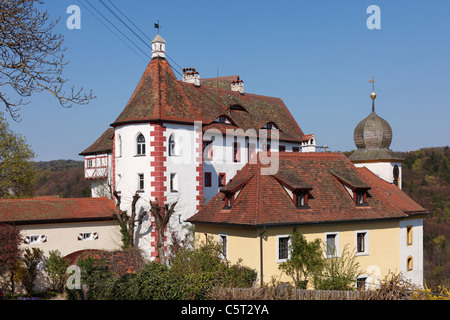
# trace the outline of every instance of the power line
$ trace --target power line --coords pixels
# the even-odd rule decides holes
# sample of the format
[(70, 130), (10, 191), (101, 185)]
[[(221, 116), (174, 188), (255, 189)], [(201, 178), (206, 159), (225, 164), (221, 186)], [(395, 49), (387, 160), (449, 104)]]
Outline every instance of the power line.
[(129, 41), (140, 51), (146, 56), (149, 58), (150, 58), (150, 56), (138, 46), (126, 35), (119, 29), (106, 17), (94, 6), (88, 1), (90, 0), (85, 0), (96, 12), (119, 32), (123, 36)]
[(93, 12), (79, 0), (78, 0), (81, 5), (87, 10), (101, 23), (112, 33), (120, 40), (130, 49), (144, 61), (146, 61), (145, 58), (144, 58), (133, 48), (124, 40), (113, 30), (105, 23)]

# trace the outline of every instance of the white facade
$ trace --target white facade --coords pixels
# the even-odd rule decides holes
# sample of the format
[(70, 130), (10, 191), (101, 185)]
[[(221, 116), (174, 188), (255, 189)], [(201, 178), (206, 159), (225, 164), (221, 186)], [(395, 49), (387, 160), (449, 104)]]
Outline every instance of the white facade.
[(423, 219), (415, 219), (413, 220), (405, 220), (400, 222), (400, 240), (400, 272), (413, 283), (418, 285), (423, 286)]
[(357, 167), (365, 167), (371, 171), (376, 175), (389, 183), (394, 183), (394, 170), (397, 165), (398, 171), (398, 186), (401, 190), (402, 186), (402, 173), (401, 162), (377, 161), (378, 162), (373, 161), (371, 162), (358, 162), (353, 164)]

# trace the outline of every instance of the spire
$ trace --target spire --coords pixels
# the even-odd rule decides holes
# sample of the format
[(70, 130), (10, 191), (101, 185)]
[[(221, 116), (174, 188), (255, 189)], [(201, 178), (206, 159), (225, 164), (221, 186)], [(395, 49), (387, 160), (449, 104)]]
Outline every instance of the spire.
[(166, 41), (158, 34), (152, 41), (152, 59), (156, 57), (165, 58), (165, 47)]
[(371, 94), (370, 96), (372, 100), (372, 112), (375, 112), (375, 108), (374, 103), (376, 96), (375, 92), (374, 91), (374, 75), (372, 75), (372, 79), (368, 81), (371, 83), (372, 83), (372, 89), (373, 89)]

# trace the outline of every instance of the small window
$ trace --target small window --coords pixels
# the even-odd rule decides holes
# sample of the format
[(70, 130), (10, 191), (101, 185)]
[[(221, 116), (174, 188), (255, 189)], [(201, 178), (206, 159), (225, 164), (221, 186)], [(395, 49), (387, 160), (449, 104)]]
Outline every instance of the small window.
[(256, 147), (255, 143), (248, 143), (247, 146), (247, 160), (249, 163), (251, 159), (255, 156), (256, 152)]
[(284, 145), (280, 145), (279, 148), (279, 152), (285, 152), (286, 151), (286, 147)]
[(228, 240), (228, 236), (225, 234), (220, 234), (218, 235), (219, 241), (219, 251), (220, 249), (219, 255), (221, 259), (227, 259)]
[(233, 162), (238, 163), (236, 162), (240, 162), (240, 144), (236, 142), (234, 142), (233, 145)]
[(366, 192), (362, 191), (356, 191), (355, 194), (355, 199), (356, 205), (361, 206), (366, 205)]
[(88, 159), (87, 162), (87, 166), (88, 168), (92, 168), (93, 166), (93, 160), (92, 159)]
[(413, 230), (412, 226), (407, 226), (406, 231), (407, 229), (407, 245), (412, 245), (413, 243)]
[(175, 152), (175, 138), (174, 134), (171, 134), (169, 138), (168, 146), (168, 150), (169, 156), (173, 156), (176, 155)]
[(277, 247), (277, 262), (286, 262), (289, 257), (289, 236), (278, 236)]
[(364, 291), (366, 290), (367, 282), (367, 278), (366, 276), (362, 276), (357, 278), (356, 285), (358, 291)]
[(145, 184), (144, 181), (144, 174), (138, 174), (138, 189), (139, 191), (143, 191), (144, 189)]
[(98, 233), (96, 232), (83, 232), (78, 234), (78, 240), (81, 241), (95, 240), (98, 239)]
[(224, 198), (225, 202), (224, 209), (231, 209), (231, 208), (233, 204), (234, 198), (234, 194), (228, 193), (226, 193)]
[(116, 157), (122, 157), (122, 139), (120, 135), (118, 135), (118, 147), (117, 145), (118, 149), (116, 155)]
[(146, 154), (145, 145), (145, 139), (143, 135), (142, 134), (138, 134), (140, 135), (137, 138), (137, 155), (144, 155)]
[(221, 123), (231, 124), (231, 122), (229, 118), (223, 115), (220, 116), (214, 120), (214, 122)]
[(299, 152), (299, 147), (292, 147), (292, 152)]
[(263, 129), (278, 129), (278, 127), (275, 123), (271, 122), (269, 122), (265, 124), (262, 128)]
[(175, 173), (171, 173), (170, 176), (170, 192), (178, 192), (177, 179), (177, 174)]
[(204, 175), (204, 181), (205, 187), (211, 187), (212, 185), (212, 176), (211, 172), (205, 172)]
[(213, 158), (213, 146), (212, 141), (203, 141), (203, 156), (204, 160), (206, 160), (211, 161)]
[(356, 253), (357, 255), (361, 255), (368, 254), (368, 232), (366, 231), (360, 231), (356, 233)]
[(295, 203), (297, 208), (303, 208), (308, 207), (308, 193), (305, 191), (298, 191), (294, 193)]
[(409, 256), (407, 259), (407, 271), (412, 271), (413, 269), (413, 260), (412, 256)]
[(225, 181), (226, 176), (225, 173), (219, 173), (218, 178), (218, 186), (221, 187), (225, 186), (225, 183), (226, 179)]
[(326, 236), (326, 241), (325, 243), (326, 247), (325, 249), (327, 258), (336, 257), (338, 256), (338, 234), (336, 233), (327, 233)]

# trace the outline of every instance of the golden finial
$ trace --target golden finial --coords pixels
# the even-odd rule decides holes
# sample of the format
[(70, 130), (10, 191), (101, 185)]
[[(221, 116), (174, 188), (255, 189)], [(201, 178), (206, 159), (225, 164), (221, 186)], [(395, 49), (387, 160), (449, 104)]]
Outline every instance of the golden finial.
[(376, 93), (374, 91), (374, 75), (372, 75), (372, 79), (368, 81), (371, 83), (372, 83), (372, 88), (373, 90), (370, 96), (372, 100), (372, 112), (376, 112), (375, 111), (374, 101), (376, 97)]
[(371, 98), (373, 101), (376, 97), (376, 95), (374, 91), (374, 75), (372, 75), (372, 79), (368, 81), (371, 83), (372, 83), (372, 88), (373, 90), (370, 96), (371, 96)]

